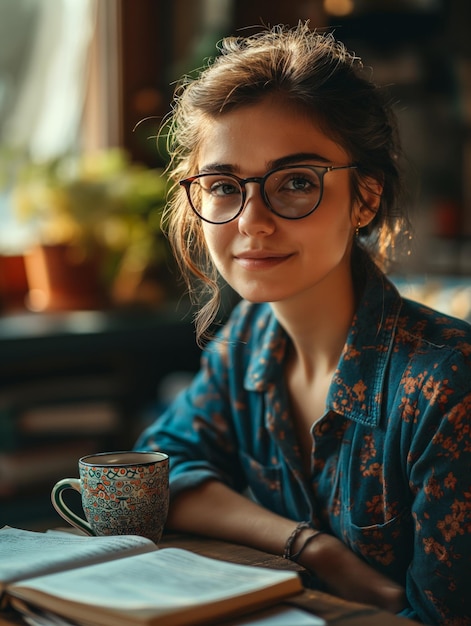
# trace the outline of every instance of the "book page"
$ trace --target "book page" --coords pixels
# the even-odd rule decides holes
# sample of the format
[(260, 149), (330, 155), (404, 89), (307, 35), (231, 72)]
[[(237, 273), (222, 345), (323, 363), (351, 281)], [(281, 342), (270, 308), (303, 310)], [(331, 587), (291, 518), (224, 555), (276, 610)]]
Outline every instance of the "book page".
[(224, 626), (327, 626), (325, 620), (309, 612), (293, 607), (276, 606), (271, 608), (253, 613), (245, 617), (223, 622)]
[(224, 606), (231, 610), (268, 600), (279, 602), (281, 598), (302, 591), (301, 581), (295, 572), (229, 563), (205, 557), (177, 548), (162, 548), (157, 551), (97, 565), (23, 581), (11, 588), (10, 593), (43, 608), (57, 612), (68, 617), (85, 619), (90, 616), (99, 624), (137, 623), (152, 616), (176, 614), (180, 613), (194, 617), (198, 614), (198, 607), (213, 607), (219, 604), (218, 611), (224, 614)]
[(38, 589), (79, 602), (104, 607), (134, 610), (151, 608), (157, 606), (163, 608), (172, 608), (179, 605), (198, 604), (247, 593), (256, 588), (268, 586), (287, 580), (299, 580), (296, 572), (235, 564), (208, 558), (179, 548), (161, 548), (156, 552), (137, 556), (118, 562), (98, 564), (92, 567), (83, 567), (64, 574), (60, 573), (20, 582), (18, 586)]
[[(254, 612), (244, 617), (228, 621), (220, 622), (221, 626), (261, 626), (327, 626), (325, 620), (309, 612), (294, 607), (278, 606), (267, 609)], [(71, 621), (60, 617), (53, 613), (46, 611), (37, 610), (30, 606), (24, 604), (22, 612), (23, 618), (30, 626), (76, 626), (76, 622)]]
[(4, 589), (6, 584), (23, 579), (52, 572), (57, 572), (87, 564), (91, 564), (119, 558), (128, 554), (134, 554), (156, 550), (156, 545), (148, 539), (135, 536), (92, 537), (63, 532), (45, 533), (30, 531), (8, 527), (3, 527), (0, 531), (0, 590)]

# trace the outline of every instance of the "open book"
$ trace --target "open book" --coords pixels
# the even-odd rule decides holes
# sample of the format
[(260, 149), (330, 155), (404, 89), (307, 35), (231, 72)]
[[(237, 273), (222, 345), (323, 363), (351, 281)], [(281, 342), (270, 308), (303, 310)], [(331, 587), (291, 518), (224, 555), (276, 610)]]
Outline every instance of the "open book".
[(27, 614), (29, 607), (49, 612), (81, 624), (104, 626), (160, 625), (177, 626), (211, 623), (215, 620), (237, 615), (279, 602), (303, 590), (300, 579), (296, 573), (253, 566), (235, 564), (201, 556), (179, 548), (159, 548), (149, 540), (137, 536), (85, 537), (63, 532), (40, 533), (5, 527), (0, 530), (0, 596), (3, 608), (9, 606)]

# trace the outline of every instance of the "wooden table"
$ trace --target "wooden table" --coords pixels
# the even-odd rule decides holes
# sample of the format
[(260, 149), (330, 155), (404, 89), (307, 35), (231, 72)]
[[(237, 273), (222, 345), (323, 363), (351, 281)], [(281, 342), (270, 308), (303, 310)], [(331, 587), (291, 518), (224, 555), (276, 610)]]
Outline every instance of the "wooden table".
[[(305, 589), (307, 590), (282, 603), (306, 610), (324, 619), (329, 626), (418, 626), (418, 622), (409, 620), (372, 606), (346, 601), (323, 592)], [(159, 545), (163, 547), (170, 546), (183, 548), (205, 556), (237, 563), (303, 572), (302, 567), (280, 557), (247, 547), (222, 541), (193, 536), (176, 534), (166, 534)], [(0, 613), (0, 626), (24, 626), (25, 622), (16, 614), (6, 613)]]
[[(401, 626), (417, 626), (418, 622), (399, 617), (391, 613), (372, 606), (346, 601), (323, 592), (306, 589), (303, 593), (284, 602), (299, 608), (304, 609), (324, 619), (329, 626)], [(184, 548), (203, 555), (237, 563), (287, 570), (302, 571), (302, 567), (280, 557), (250, 548), (217, 540), (185, 535), (169, 534), (162, 539), (160, 546), (171, 546)]]

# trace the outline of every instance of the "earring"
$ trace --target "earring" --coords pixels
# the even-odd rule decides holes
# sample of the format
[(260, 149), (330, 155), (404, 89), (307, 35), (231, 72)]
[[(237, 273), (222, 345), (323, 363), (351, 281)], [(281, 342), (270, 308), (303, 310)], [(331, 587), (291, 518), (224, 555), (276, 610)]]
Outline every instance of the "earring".
[(357, 237), (359, 236), (359, 232), (361, 227), (361, 221), (359, 218), (355, 231), (355, 237)]

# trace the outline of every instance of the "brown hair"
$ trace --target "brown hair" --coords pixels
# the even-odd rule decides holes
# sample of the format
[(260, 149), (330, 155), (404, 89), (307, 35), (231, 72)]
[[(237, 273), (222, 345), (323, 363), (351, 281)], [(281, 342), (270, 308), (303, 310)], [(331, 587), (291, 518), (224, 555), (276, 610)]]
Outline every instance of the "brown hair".
[(359, 59), (331, 34), (310, 30), (308, 24), (300, 22), (296, 27), (277, 26), (246, 37), (227, 37), (218, 44), (220, 54), (203, 68), (196, 77), (185, 76), (176, 90), (173, 109), (165, 127), (170, 160), (168, 171), (174, 184), (165, 218), (172, 247), (191, 294), (199, 296), (200, 307), (196, 316), (197, 337), (201, 339), (217, 314), (220, 296), (217, 272), (207, 252), (199, 219), (189, 208), (184, 189), (177, 182), (196, 173), (198, 154), (205, 124), (228, 111), (255, 103), (271, 94), (289, 101), (294, 107), (313, 117), (326, 133), (344, 148), (358, 168), (352, 171), (352, 198), (360, 200), (367, 178), (381, 183), (383, 190), (379, 208), (372, 222), (362, 230), (357, 242), (383, 267), (398, 235), (408, 223), (400, 199), (402, 193), (399, 169), (399, 144), (394, 116), (382, 90), (374, 84)]

